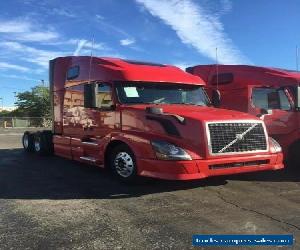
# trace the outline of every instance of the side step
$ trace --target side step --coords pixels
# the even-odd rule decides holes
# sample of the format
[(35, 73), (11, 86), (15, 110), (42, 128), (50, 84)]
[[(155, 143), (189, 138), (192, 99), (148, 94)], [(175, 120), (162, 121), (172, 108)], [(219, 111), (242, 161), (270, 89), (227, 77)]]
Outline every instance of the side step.
[(95, 142), (90, 142), (85, 141), (81, 142), (82, 144), (94, 146), (99, 146), (99, 144)]
[(81, 160), (89, 161), (95, 163), (96, 163), (97, 159), (93, 157), (80, 157)]

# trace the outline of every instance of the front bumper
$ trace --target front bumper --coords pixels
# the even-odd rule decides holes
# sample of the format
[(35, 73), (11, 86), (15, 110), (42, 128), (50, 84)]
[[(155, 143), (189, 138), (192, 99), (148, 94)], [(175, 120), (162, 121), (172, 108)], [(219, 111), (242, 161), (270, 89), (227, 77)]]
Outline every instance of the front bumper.
[(138, 167), (138, 175), (169, 180), (189, 180), (206, 178), (212, 176), (225, 175), (229, 175), (250, 172), (269, 170), (276, 170), (284, 168), (283, 161), (283, 156), (282, 152), (277, 154), (265, 154), (252, 156), (234, 157), (187, 161), (168, 161), (148, 159), (137, 159)]

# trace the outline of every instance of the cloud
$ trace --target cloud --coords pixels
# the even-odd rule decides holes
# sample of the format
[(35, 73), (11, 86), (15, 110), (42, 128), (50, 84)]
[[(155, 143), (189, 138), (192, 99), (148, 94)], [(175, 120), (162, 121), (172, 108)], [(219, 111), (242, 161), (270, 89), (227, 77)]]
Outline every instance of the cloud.
[(98, 14), (96, 14), (95, 18), (96, 16), (96, 19), (100, 20), (104, 20), (105, 19), (102, 15)]
[[(129, 46), (135, 44), (136, 41), (134, 37), (122, 29), (108, 22), (102, 15), (98, 14), (96, 15), (95, 16), (95, 20), (101, 25), (96, 25), (96, 28), (112, 36), (119, 38), (120, 45), (125, 46)], [(142, 51), (142, 49), (136, 46), (131, 46), (130, 48), (138, 51)]]
[[(9, 62), (12, 58), (16, 59), (13, 64), (4, 63), (0, 64), (3, 69), (8, 70), (29, 71), (33, 74), (44, 74), (48, 67), (50, 60), (57, 57), (71, 55), (90, 54), (92, 49), (94, 55), (116, 55), (118, 53), (104, 43), (98, 42), (93, 42), (86, 39), (73, 38), (65, 39), (63, 35), (50, 28), (50, 29), (41, 24), (37, 24), (36, 21), (25, 18), (18, 18), (20, 19), (6, 20), (0, 20), (0, 57), (2, 61)], [(30, 63), (30, 68), (26, 68), (21, 65), (25, 62)]]
[(14, 70), (22, 72), (28, 72), (30, 69), (26, 67), (22, 66), (9, 63), (5, 62), (1, 62), (0, 60), (0, 70)]
[(13, 42), (7, 41), (5, 42), (0, 42), (0, 48), (7, 50), (14, 56), (16, 56), (21, 60), (36, 64), (45, 68), (47, 68), (50, 60), (56, 57), (62, 56), (66, 54), (66, 52), (53, 51), (37, 49), (30, 46), (24, 45), (18, 42)]
[[(57, 57), (71, 55), (88, 54), (91, 52), (91, 48), (93, 48), (93, 55), (102, 55), (111, 56), (120, 55), (115, 52), (103, 44), (99, 43), (93, 43), (87, 40), (81, 39), (70, 39), (64, 43), (71, 44), (77, 44), (76, 50), (73, 53), (69, 51), (48, 50), (40, 49), (35, 48), (31, 46), (25, 45), (19, 42), (15, 42), (9, 41), (0, 42), (0, 48), (8, 52), (7, 57), (15, 57), (19, 58), (19, 60), (28, 62), (33, 63), (37, 65), (42, 67), (44, 70), (48, 68), (49, 60), (53, 59)], [(36, 71), (36, 73), (42, 73), (37, 71)]]
[(96, 50), (110, 50), (109, 46), (108, 48), (104, 43), (99, 43), (91, 41), (84, 39), (72, 39), (65, 41), (65, 44), (78, 45), (79, 43), (84, 41), (84, 43), (83, 47), (90, 49), (92, 48)]
[(195, 65), (195, 63), (193, 64), (188, 63), (184, 62), (180, 62), (179, 63), (175, 63), (171, 64), (185, 71), (186, 68), (192, 66), (190, 65)]
[(0, 20), (0, 33), (3, 37), (7, 39), (8, 38), (12, 40), (35, 42), (50, 41), (59, 38), (59, 34), (56, 32), (48, 29), (48, 30), (43, 27), (38, 26), (40, 25), (35, 25), (30, 22), (30, 21), (25, 19), (23, 20), (19, 19), (21, 20)]
[(73, 13), (65, 9), (54, 8), (52, 11), (52, 14), (57, 15), (58, 15), (66, 17), (73, 18), (77, 16)]
[[(249, 60), (239, 51), (225, 32), (223, 25), (220, 20), (220, 16), (210, 14), (201, 6), (195, 3), (191, 0), (136, 0), (136, 2), (142, 5), (154, 16), (159, 18), (173, 29), (182, 42), (193, 47), (201, 54), (215, 61), (216, 48), (218, 48), (218, 62), (225, 64), (240, 64), (249, 63)], [(228, 11), (229, 6), (228, 1), (224, 4)]]
[(131, 45), (135, 43), (135, 39), (129, 38), (125, 39), (121, 39), (120, 41), (120, 44), (123, 46), (127, 46)]
[(96, 15), (95, 16), (95, 20), (101, 25), (96, 25), (97, 29), (99, 29), (111, 35), (117, 36), (126, 37), (129, 39), (134, 39), (132, 36), (122, 29), (116, 26), (111, 24), (104, 20), (104, 17), (98, 14)]
[(43, 32), (31, 32), (19, 34), (15, 35), (15, 40), (23, 41), (38, 42), (53, 40), (58, 38), (59, 37), (58, 33), (50, 31), (47, 31)]
[(40, 81), (37, 79), (31, 78), (23, 75), (7, 74), (1, 74), (1, 77), (16, 79), (19, 79), (29, 81)]
[(81, 54), (80, 52), (85, 52), (82, 54), (91, 53), (91, 51), (103, 51), (107, 52), (111, 51), (111, 48), (107, 47), (104, 43), (98, 43), (84, 39), (71, 39), (65, 42), (71, 44), (75, 45), (76, 44), (77, 46), (73, 54), (75, 56), (77, 56)]
[(232, 9), (232, 2), (229, 0), (221, 0), (222, 7), (221, 12), (221, 14), (225, 14), (229, 13)]
[[(36, 68), (31, 70), (32, 73), (37, 73), (41, 74), (41, 71), (45, 71), (48, 67), (49, 61), (50, 60), (56, 57), (70, 55), (90, 54), (92, 48), (94, 54), (98, 54), (98, 52), (111, 52), (109, 54), (113, 54), (112, 49), (108, 47), (103, 43), (98, 43), (83, 39), (62, 39), (63, 36), (52, 30), (39, 31), (39, 26), (35, 25), (31, 22), (24, 19), (23, 21), (15, 20), (0, 21), (0, 49), (2, 50), (1, 57), (7, 60), (10, 58), (18, 58), (19, 61), (28, 62), (38, 65), (41, 68)], [(73, 46), (77, 46), (74, 52), (66, 51), (65, 47), (69, 49)], [(10, 69), (23, 70), (22, 66), (13, 68), (11, 65)], [(43, 47), (47, 46), (47, 49), (40, 49), (41, 45)], [(64, 47), (63, 51), (57, 47), (62, 46)], [(8, 69), (9, 65), (3, 65), (6, 69)], [(53, 48), (48, 49), (49, 45)], [(37, 49), (36, 45), (40, 45)]]
[(173, 65), (185, 71), (186, 69), (186, 68), (190, 67), (194, 65), (200, 64), (202, 63), (203, 65), (203, 61), (192, 61), (194, 60), (190, 61), (188, 59), (190, 58), (185, 58), (188, 60), (184, 61), (175, 61), (171, 62), (171, 65)]
[(31, 24), (27, 22), (22, 22), (15, 20), (10, 20), (8, 21), (0, 21), (0, 33), (22, 33), (27, 32), (30, 30), (31, 26)]
[(79, 40), (78, 43), (77, 47), (73, 54), (74, 56), (78, 56), (80, 52), (80, 51), (84, 46), (87, 42), (87, 40)]

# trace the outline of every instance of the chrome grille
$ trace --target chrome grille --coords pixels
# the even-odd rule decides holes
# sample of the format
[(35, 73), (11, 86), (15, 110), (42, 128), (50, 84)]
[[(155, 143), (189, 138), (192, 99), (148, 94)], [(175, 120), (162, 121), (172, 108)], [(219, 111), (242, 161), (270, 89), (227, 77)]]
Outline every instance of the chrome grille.
[(265, 131), (263, 124), (259, 122), (224, 122), (216, 123), (207, 123), (209, 144), (211, 154), (222, 154), (235, 153), (258, 152), (267, 151), (267, 143)]

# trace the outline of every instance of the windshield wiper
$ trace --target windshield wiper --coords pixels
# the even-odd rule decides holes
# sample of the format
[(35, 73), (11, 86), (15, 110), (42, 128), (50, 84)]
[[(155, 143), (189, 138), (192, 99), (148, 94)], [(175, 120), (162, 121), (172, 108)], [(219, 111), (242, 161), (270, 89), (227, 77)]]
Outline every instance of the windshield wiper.
[(200, 106), (206, 106), (204, 103), (203, 105), (199, 104), (190, 103), (182, 102), (179, 102), (175, 103), (167, 103), (170, 104), (174, 104), (187, 105)]

